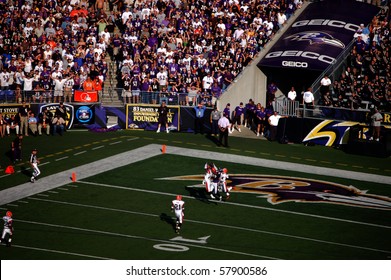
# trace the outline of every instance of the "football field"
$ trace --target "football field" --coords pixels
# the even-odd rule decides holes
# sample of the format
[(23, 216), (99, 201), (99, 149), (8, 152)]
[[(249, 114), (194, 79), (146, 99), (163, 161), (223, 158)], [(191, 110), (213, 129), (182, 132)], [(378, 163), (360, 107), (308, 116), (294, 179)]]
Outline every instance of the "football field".
[[(13, 210), (15, 221), (15, 231), (12, 248), (0, 247), (1, 259), (77, 259), (161, 260), (182, 259), (238, 260), (242, 259), (287, 260), (386, 260), (391, 258), (391, 202), (390, 177), (385, 175), (305, 165), (274, 159), (263, 159), (256, 156), (229, 153), (225, 150), (206, 151), (192, 146), (188, 148), (167, 145), (167, 153), (160, 152), (161, 143), (154, 144), (137, 144), (110, 157), (104, 157), (76, 167), (69, 167), (42, 178), (34, 184), (22, 184), (3, 190), (15, 197), (0, 206), (2, 211)], [(226, 167), (231, 175), (227, 184), (233, 187), (230, 198), (217, 201), (209, 198), (202, 183), (205, 161), (212, 161), (219, 167)], [(174, 230), (175, 220), (170, 208), (172, 198), (181, 193), (185, 202), (185, 221), (179, 235)], [(78, 179), (73, 182), (70, 177), (73, 169)], [(125, 145), (132, 145), (133, 141), (128, 141)]]

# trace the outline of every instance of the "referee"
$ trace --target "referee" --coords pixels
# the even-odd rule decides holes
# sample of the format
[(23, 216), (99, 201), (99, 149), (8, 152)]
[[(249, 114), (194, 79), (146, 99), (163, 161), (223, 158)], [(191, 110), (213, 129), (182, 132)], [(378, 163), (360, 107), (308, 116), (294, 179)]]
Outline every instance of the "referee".
[[(230, 126), (230, 123), (227, 117), (226, 112), (225, 114), (224, 112), (223, 117), (220, 118), (218, 122), (219, 132), (219, 142), (224, 145), (222, 146), (228, 147), (228, 130)], [(223, 141), (223, 137), (224, 139), (224, 144)]]

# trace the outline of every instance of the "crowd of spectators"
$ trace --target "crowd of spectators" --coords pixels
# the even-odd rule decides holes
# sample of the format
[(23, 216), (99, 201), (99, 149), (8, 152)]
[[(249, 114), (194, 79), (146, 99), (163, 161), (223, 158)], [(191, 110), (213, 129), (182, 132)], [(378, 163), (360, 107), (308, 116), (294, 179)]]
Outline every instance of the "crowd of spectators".
[(332, 107), (337, 107), (353, 109), (366, 109), (375, 106), (381, 111), (391, 112), (391, 36), (390, 32), (391, 26), (389, 11), (382, 9), (380, 13), (374, 17), (371, 23), (366, 27), (362, 23), (354, 36), (355, 41), (348, 60), (346, 69), (341, 74), (330, 86), (330, 91), (323, 93), (320, 105)]
[[(108, 70), (106, 59), (107, 54), (117, 63), (119, 86), (136, 93), (131, 95), (134, 99), (138, 92), (154, 91), (154, 82), (160, 92), (188, 94), (190, 89), (196, 90), (205, 104), (211, 104), (213, 95), (216, 99), (271, 38), (301, 4), (300, 0), (277, 1), (273, 0), (182, 0), (50, 0), (46, 1), (28, 0), (0, 0), (0, 80), (1, 92), (12, 95), (15, 102), (41, 102), (62, 101), (65, 87), (74, 89), (83, 89), (83, 84), (89, 76), (92, 81), (103, 82), (106, 78)], [(183, 98), (182, 103), (187, 104), (193, 98)], [(113, 34), (116, 26), (121, 33)], [(154, 100), (143, 100), (149, 102)]]

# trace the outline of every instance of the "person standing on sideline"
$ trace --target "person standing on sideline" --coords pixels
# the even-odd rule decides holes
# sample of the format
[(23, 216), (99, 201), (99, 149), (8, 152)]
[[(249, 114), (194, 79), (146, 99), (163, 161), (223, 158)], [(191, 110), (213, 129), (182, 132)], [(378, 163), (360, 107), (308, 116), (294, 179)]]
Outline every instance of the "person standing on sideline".
[(13, 215), (11, 211), (7, 211), (5, 216), (3, 217), (3, 221), (4, 225), (1, 238), (1, 243), (5, 244), (8, 247), (10, 247), (14, 230), (13, 225), (13, 221), (12, 217)]
[(29, 160), (32, 170), (33, 170), (31, 179), (29, 180), (33, 183), (35, 182), (37, 178), (41, 173), (38, 167), (38, 165), (40, 162), (37, 157), (37, 149), (33, 149), (31, 154), (30, 156), (30, 160)]
[(177, 194), (176, 199), (172, 200), (171, 210), (174, 211), (176, 218), (176, 222), (175, 227), (176, 233), (180, 234), (179, 233), (179, 232), (183, 223), (184, 213), (184, 205), (186, 203), (182, 200), (182, 196)]
[(233, 131), (235, 127), (240, 133), (241, 131), (241, 127), (242, 121), (243, 123), (245, 109), (243, 105), (243, 102), (240, 102), (240, 105), (235, 108), (234, 113), (234, 119), (233, 123), (234, 127), (232, 128), (232, 132)]
[[(314, 96), (312, 92), (312, 88), (310, 86), (303, 94), (303, 99), (302, 103), (304, 107), (304, 111), (309, 110), (309, 112), (307, 112), (307, 116), (309, 116), (309, 117), (313, 115), (313, 111), (315, 103), (314, 102)], [(305, 112), (304, 113), (305, 115)]]
[(211, 131), (211, 136), (217, 136), (219, 131), (218, 122), (221, 117), (221, 115), (219, 111), (218, 112), (216, 105), (210, 115)]
[[(228, 132), (230, 125), (230, 123), (227, 117), (226, 113), (224, 113), (222, 118), (220, 118), (218, 122), (219, 132), (219, 140), (220, 144), (222, 144), (226, 147), (228, 147)], [(223, 140), (224, 137), (224, 143), (222, 142)]]
[(269, 140), (272, 141), (276, 140), (277, 132), (278, 125), (280, 117), (281, 118), (286, 118), (289, 116), (283, 116), (279, 115), (277, 111), (274, 111), (274, 114), (269, 117), (268, 122), (270, 126), (270, 136)]
[(369, 140), (372, 140), (379, 141), (380, 137), (381, 123), (383, 121), (383, 117), (380, 113), (376, 107), (374, 108), (374, 112), (371, 117), (372, 133), (372, 138), (371, 136)]
[(20, 106), (18, 113), (19, 113), (20, 125), (20, 133), (26, 135), (24, 136), (28, 136), (28, 121), (29, 109), (27, 106), (25, 101), (23, 101), (22, 106), (21, 108)]
[(168, 113), (169, 111), (165, 101), (164, 100), (158, 110), (159, 115), (158, 120), (158, 127), (156, 132), (159, 133), (162, 125), (164, 125), (166, 128), (166, 132), (169, 133), (168, 126)]
[(18, 136), (13, 140), (11, 144), (11, 148), (13, 159), (14, 162), (21, 161), (22, 161), (22, 148), (23, 136), (21, 133), (20, 135), (16, 135)]
[(206, 108), (206, 107), (202, 101), (198, 104), (198, 105), (194, 107), (195, 113), (195, 134), (199, 133), (203, 134), (204, 130), (203, 125), (204, 127), (204, 115)]
[(228, 128), (228, 132), (231, 133), (232, 133), (233, 128), (232, 125), (231, 116), (230, 103), (227, 103), (226, 108), (225, 107), (223, 111), (223, 115), (225, 114), (228, 119), (228, 120), (230, 124)]

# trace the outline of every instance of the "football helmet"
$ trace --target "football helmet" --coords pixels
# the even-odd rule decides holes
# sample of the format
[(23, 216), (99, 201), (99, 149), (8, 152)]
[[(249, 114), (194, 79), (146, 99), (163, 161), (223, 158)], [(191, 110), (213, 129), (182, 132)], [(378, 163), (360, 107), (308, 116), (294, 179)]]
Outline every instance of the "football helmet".
[(182, 196), (181, 195), (177, 195), (176, 198), (178, 200), (182, 200)]
[(13, 214), (12, 213), (11, 211), (7, 211), (6, 213), (6, 217), (7, 216), (11, 218)]
[(223, 170), (221, 170), (225, 173), (229, 173), (228, 172), (227, 168), (223, 168)]

